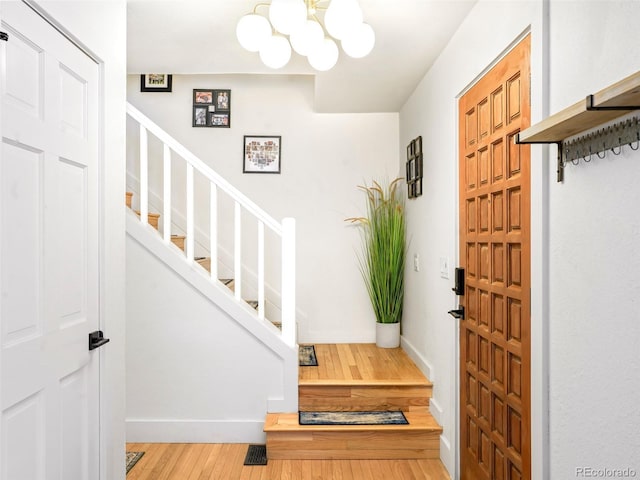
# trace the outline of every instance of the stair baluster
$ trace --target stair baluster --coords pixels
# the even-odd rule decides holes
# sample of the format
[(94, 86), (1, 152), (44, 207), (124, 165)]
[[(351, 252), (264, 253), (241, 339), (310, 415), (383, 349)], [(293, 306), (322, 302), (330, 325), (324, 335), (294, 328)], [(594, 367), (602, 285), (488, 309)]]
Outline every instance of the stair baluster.
[(172, 222), (171, 209), (172, 202), (171, 195), (171, 151), (168, 145), (164, 143), (163, 148), (163, 223), (163, 227), (164, 239), (167, 244), (171, 241), (171, 220)]
[(149, 214), (148, 205), (148, 140), (147, 129), (140, 123), (140, 220), (143, 225), (148, 224), (148, 212)]
[(194, 187), (194, 168), (192, 164), (187, 164), (186, 177), (186, 199), (187, 221), (186, 242), (187, 242), (186, 249), (187, 259), (190, 263), (194, 261), (195, 251), (195, 203), (194, 194), (195, 196)]
[(218, 279), (218, 232), (217, 228), (218, 222), (218, 209), (217, 200), (218, 196), (217, 187), (214, 182), (210, 182), (210, 255), (211, 259), (210, 270), (211, 277), (214, 279)]
[(265, 318), (265, 313), (264, 309), (265, 297), (264, 274), (265, 274), (264, 268), (264, 223), (261, 221), (258, 222), (258, 296), (258, 316), (261, 320)]

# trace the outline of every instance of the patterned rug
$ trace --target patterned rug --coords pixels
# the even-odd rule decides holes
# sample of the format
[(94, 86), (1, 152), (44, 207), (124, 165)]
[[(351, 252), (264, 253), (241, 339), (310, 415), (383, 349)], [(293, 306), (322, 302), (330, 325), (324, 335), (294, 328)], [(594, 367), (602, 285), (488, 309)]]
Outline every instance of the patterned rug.
[(318, 366), (317, 359), (314, 346), (312, 345), (300, 345), (299, 348), (299, 366)]
[(378, 411), (360, 412), (299, 412), (299, 425), (399, 425), (409, 423), (404, 415), (401, 411)]
[(126, 472), (128, 473), (138, 461), (144, 454), (144, 452), (126, 452)]

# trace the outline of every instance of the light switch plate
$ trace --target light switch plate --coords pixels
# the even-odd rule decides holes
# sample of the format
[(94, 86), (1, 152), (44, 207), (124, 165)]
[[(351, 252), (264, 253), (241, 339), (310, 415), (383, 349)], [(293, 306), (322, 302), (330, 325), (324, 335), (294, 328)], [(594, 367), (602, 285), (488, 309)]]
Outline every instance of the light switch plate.
[(440, 262), (439, 260), (440, 268), (440, 277), (444, 279), (448, 279), (449, 277), (449, 270), (448, 263), (449, 265), (448, 258), (446, 257), (440, 257)]

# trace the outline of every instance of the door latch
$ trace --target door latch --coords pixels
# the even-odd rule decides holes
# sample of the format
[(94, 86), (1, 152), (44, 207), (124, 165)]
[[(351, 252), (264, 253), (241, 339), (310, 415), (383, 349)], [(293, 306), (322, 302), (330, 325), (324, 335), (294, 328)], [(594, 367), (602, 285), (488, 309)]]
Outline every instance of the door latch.
[(465, 310), (463, 305), (460, 305), (458, 309), (452, 310), (451, 309), (448, 313), (452, 316), (457, 319), (464, 319), (465, 317)]
[(465, 268), (455, 268), (455, 285), (452, 289), (455, 293), (455, 294), (459, 296), (463, 296), (465, 292)]
[(110, 339), (104, 337), (103, 332), (98, 330), (93, 332), (89, 333), (89, 350), (93, 350), (98, 348), (104, 345), (110, 341)]
[(0, 40), (4, 41), (8, 41), (9, 37), (7, 33), (5, 32), (0, 32)]

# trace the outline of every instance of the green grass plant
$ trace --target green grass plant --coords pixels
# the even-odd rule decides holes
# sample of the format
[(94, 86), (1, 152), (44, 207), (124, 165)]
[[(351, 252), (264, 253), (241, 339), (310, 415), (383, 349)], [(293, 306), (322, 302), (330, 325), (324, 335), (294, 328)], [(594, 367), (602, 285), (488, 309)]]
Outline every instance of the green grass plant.
[(404, 297), (404, 273), (406, 254), (406, 229), (404, 195), (399, 186), (403, 178), (397, 178), (391, 182), (381, 182), (373, 181), (371, 186), (364, 185), (357, 187), (366, 194), (367, 204), (367, 216), (346, 219), (361, 226), (362, 241), (362, 251), (358, 258), (360, 268), (372, 305), (377, 323), (399, 323), (402, 317)]

